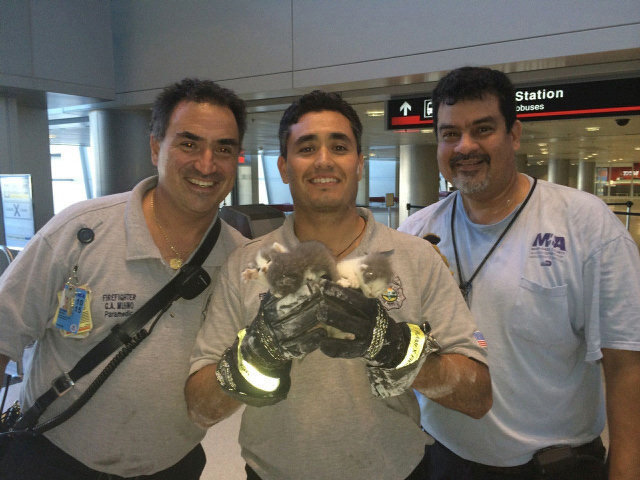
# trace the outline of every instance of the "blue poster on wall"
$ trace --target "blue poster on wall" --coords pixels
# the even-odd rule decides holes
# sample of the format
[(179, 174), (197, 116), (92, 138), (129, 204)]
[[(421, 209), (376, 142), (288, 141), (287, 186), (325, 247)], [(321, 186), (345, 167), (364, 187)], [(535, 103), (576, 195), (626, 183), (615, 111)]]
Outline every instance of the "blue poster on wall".
[(8, 248), (22, 249), (34, 235), (34, 222), (31, 183), (31, 178), (29, 174), (17, 174), (15, 175), (0, 175), (0, 187), (6, 244)]

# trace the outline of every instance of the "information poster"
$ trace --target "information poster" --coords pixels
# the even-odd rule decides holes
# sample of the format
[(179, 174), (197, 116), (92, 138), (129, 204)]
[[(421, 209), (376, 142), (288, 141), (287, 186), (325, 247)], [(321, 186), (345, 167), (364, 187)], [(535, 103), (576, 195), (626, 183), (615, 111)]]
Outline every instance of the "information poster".
[(19, 175), (0, 175), (0, 188), (3, 212), (6, 246), (10, 248), (22, 249), (26, 244), (34, 235), (34, 225), (32, 195), (31, 184), (31, 178), (29, 174), (23, 174)]

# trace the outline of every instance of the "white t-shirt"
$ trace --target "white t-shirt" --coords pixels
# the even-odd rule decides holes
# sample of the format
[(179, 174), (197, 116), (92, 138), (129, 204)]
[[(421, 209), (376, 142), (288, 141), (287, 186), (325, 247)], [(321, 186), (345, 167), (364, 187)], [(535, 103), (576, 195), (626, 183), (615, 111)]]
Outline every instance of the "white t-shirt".
[[(599, 199), (587, 193), (539, 180), (536, 189), (520, 216), (473, 281), (470, 296), (470, 308), (488, 343), (488, 354), (493, 390), (493, 408), (481, 420), (475, 420), (421, 398), (422, 423), (429, 433), (463, 458), (489, 465), (511, 466), (527, 463), (537, 449), (560, 443), (576, 445), (588, 442), (600, 434), (605, 422), (603, 391), (599, 361), (602, 348), (640, 350), (640, 262), (636, 245), (622, 224)], [(455, 229), (456, 242), (464, 278), (468, 280), (508, 222), (508, 218), (495, 225), (477, 225), (468, 220), (462, 201), (458, 198)], [(420, 236), (433, 232), (442, 238), (438, 246), (448, 259), (457, 280), (457, 272), (450, 227), (452, 200), (457, 193), (410, 216), (399, 229)]]

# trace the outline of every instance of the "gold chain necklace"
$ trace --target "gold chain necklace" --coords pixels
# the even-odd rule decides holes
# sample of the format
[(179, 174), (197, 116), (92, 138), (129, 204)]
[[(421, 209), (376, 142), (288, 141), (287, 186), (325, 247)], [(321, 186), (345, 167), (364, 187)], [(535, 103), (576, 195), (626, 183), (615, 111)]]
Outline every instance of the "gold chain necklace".
[[(362, 228), (356, 237), (348, 244), (346, 248), (345, 248), (337, 254), (336, 253), (335, 257), (338, 258), (345, 252), (360, 238), (364, 231), (366, 227), (366, 221), (364, 221), (364, 224)], [(363, 217), (358, 217), (361, 218)]]
[(162, 227), (158, 219), (154, 206), (154, 201), (156, 190), (154, 189), (152, 193), (150, 202), (151, 208), (155, 222), (160, 232), (171, 250), (176, 256), (176, 257), (169, 259), (169, 265), (171, 269), (177, 270), (181, 268), (183, 262), (182, 258), (183, 256), (174, 246), (169, 239), (169, 238)]

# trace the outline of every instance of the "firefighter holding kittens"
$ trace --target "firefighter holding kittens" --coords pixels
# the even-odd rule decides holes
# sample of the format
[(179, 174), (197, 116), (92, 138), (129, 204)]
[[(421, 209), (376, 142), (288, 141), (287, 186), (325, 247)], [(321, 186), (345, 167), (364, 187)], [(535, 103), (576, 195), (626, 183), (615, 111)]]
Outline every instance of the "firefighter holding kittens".
[[(280, 228), (236, 250), (223, 267), (192, 355), (191, 374), (185, 389), (190, 418), (205, 427), (218, 423), (246, 403), (239, 438), (248, 479), (280, 480), (350, 478), (357, 480), (422, 478), (424, 449), (432, 440), (420, 427), (420, 410), (413, 387), (441, 405), (475, 418), (483, 417), (493, 403), (484, 342), (446, 265), (428, 242), (391, 229), (375, 221), (370, 211), (356, 207), (356, 194), (363, 167), (361, 147), (362, 126), (355, 110), (337, 94), (315, 91), (301, 97), (284, 112), (279, 131), (281, 154), (277, 162), (283, 182), (289, 185), (295, 209)], [(291, 251), (310, 239), (323, 243), (339, 263), (377, 252), (394, 251), (389, 260), (394, 272), (389, 283), (376, 298), (367, 297), (361, 290), (325, 280), (306, 284), (295, 293), (278, 298), (260, 282), (242, 280), (243, 272), (264, 249), (276, 243)], [(341, 331), (343, 335), (327, 335), (327, 331)]]

